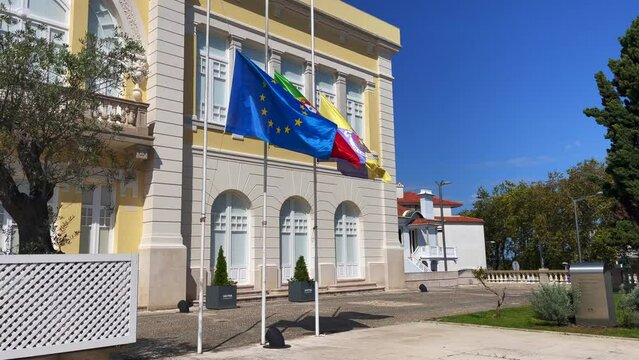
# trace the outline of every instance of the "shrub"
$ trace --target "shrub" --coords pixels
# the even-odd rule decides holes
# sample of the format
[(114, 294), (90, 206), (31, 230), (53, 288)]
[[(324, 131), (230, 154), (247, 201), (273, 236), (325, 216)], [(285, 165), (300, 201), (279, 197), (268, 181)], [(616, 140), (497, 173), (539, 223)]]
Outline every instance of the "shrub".
[(290, 279), (290, 281), (301, 281), (310, 282), (311, 280), (308, 273), (304, 257), (300, 256), (297, 261), (296, 264), (293, 278)]
[(227, 265), (226, 260), (222, 246), (220, 246), (218, 253), (213, 281), (212, 280), (212, 285), (217, 286), (231, 286), (235, 285), (235, 282), (229, 278), (227, 269)]
[(568, 324), (574, 319), (576, 306), (579, 302), (580, 298), (579, 293), (576, 289), (572, 291), (564, 286), (557, 284), (543, 284), (540, 288), (534, 291), (531, 296), (531, 303), (536, 317), (542, 320), (550, 321), (554, 322), (558, 325), (564, 325)]
[(618, 305), (618, 319), (621, 325), (625, 327), (639, 327), (639, 287), (635, 287), (632, 291), (622, 295)]

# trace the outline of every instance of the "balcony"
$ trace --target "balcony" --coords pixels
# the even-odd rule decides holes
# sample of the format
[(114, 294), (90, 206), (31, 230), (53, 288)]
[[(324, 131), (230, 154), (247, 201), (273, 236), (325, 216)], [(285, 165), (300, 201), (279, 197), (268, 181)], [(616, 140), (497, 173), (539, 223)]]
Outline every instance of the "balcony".
[[(419, 246), (415, 251), (412, 256), (422, 259), (444, 259), (444, 248), (439, 246)], [(449, 259), (456, 259), (457, 257), (456, 247), (446, 247), (446, 257)]]
[(100, 95), (100, 105), (96, 111), (98, 117), (102, 120), (113, 124), (119, 126), (121, 130), (112, 141), (112, 146), (117, 149), (125, 150), (133, 147), (135, 150), (135, 155), (137, 159), (146, 159), (153, 143), (153, 138), (147, 125), (147, 112), (148, 104), (120, 98), (104, 95)]

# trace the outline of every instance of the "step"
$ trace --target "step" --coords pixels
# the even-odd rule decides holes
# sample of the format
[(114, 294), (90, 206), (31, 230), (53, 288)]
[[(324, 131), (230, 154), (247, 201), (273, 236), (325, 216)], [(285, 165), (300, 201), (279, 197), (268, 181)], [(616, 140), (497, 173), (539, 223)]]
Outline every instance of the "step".
[[(344, 281), (334, 285), (320, 287), (319, 291), (320, 295), (324, 295), (365, 292), (379, 292), (384, 291), (384, 287), (373, 283), (368, 283), (363, 280), (358, 281)], [(247, 289), (238, 289), (237, 300), (240, 301), (257, 301), (261, 300), (261, 290)], [(266, 295), (267, 299), (282, 298), (288, 297), (288, 287), (283, 287), (281, 288), (268, 290)]]

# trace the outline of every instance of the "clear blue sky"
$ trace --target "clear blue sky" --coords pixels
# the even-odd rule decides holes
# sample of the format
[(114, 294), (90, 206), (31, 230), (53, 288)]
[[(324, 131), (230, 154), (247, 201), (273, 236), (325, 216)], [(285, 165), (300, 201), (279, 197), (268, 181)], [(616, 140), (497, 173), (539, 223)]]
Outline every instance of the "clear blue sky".
[(490, 188), (506, 179), (527, 181), (543, 179), (549, 171), (566, 169), (590, 157), (604, 161), (608, 145), (603, 128), (582, 113), (585, 107), (601, 105), (593, 75), (599, 70), (607, 70), (607, 59), (620, 56), (618, 39), (639, 13), (639, 0), (459, 0), (393, 1), (345, 0), (351, 4), (401, 28), (402, 50), (393, 58), (396, 142), (398, 179), (407, 189), (434, 188), (434, 180), (445, 179), (454, 182), (445, 189), (445, 197), (464, 202), (469, 206), (478, 187), (482, 185)]

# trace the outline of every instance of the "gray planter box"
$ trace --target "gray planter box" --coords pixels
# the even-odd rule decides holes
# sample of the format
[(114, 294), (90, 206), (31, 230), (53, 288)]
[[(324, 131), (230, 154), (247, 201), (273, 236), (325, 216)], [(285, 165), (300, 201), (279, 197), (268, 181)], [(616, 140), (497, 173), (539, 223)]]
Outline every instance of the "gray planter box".
[(314, 301), (315, 295), (315, 282), (313, 281), (308, 282), (304, 281), (289, 281), (288, 286), (288, 297), (289, 301), (294, 302), (305, 302)]
[(206, 291), (206, 309), (222, 309), (237, 308), (237, 286), (207, 286)]

